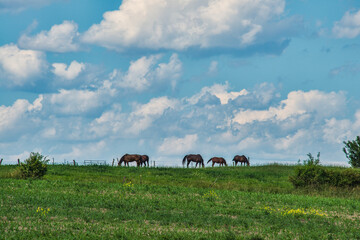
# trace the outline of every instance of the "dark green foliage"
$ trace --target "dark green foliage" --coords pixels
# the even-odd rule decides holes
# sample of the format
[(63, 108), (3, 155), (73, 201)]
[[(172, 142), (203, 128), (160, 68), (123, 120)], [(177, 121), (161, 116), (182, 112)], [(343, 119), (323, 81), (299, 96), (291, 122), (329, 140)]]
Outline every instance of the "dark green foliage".
[(304, 165), (311, 166), (316, 166), (320, 164), (320, 152), (318, 152), (317, 157), (318, 158), (314, 158), (311, 153), (309, 153), (307, 154), (308, 158), (308, 159), (303, 161)]
[(46, 174), (47, 170), (47, 164), (49, 161), (43, 156), (40, 153), (36, 153), (32, 152), (29, 158), (25, 160), (25, 162), (21, 164), (19, 168), (20, 172), (20, 177), (25, 179), (29, 178), (36, 179), (41, 178)]
[(349, 160), (349, 164), (353, 167), (358, 168), (360, 167), (360, 138), (358, 135), (355, 140), (351, 141), (344, 141), (345, 146), (343, 149), (344, 152)]
[(326, 185), (330, 186), (339, 187), (355, 187), (360, 185), (360, 171), (353, 169), (334, 169), (318, 165), (320, 162), (319, 158), (320, 154), (319, 152), (316, 159), (309, 153), (308, 155), (309, 159), (304, 161), (304, 165), (299, 166), (295, 168), (295, 174), (289, 177), (290, 182), (296, 187), (302, 187), (313, 186), (317, 187)]

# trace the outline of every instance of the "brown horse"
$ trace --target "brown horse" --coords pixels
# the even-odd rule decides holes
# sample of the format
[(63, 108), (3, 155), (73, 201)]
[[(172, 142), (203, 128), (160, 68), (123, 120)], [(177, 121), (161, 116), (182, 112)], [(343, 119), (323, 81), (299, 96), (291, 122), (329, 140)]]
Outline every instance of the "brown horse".
[(234, 163), (235, 161), (235, 166), (237, 166), (237, 164), (239, 161), (242, 167), (243, 162), (245, 166), (246, 163), (248, 167), (249, 165), (250, 167), (250, 161), (249, 163), (250, 158), (243, 155), (239, 156), (240, 155), (236, 155), (233, 159)]
[(149, 159), (148, 155), (141, 155), (141, 161), (140, 165), (141, 167), (144, 163), (145, 168), (146, 166), (146, 162), (148, 167), (149, 167)]
[(129, 162), (134, 162), (134, 160), (139, 168), (140, 165), (142, 160), (142, 156), (137, 154), (126, 154), (124, 155), (123, 155), (118, 163), (118, 166), (121, 166), (122, 162), (124, 162), (124, 166), (129, 166)]
[(202, 157), (200, 154), (188, 154), (190, 155), (186, 155), (183, 159), (182, 164), (184, 165), (186, 162), (187, 160), (187, 167), (189, 167), (190, 162), (196, 162), (195, 169), (199, 163), (199, 168), (201, 164), (203, 168), (205, 167), (203, 158)]
[(224, 158), (220, 157), (214, 157), (210, 159), (207, 163), (210, 163), (208, 162), (212, 161), (212, 168), (215, 164), (216, 163), (217, 163), (221, 166), (225, 164), (226, 167), (227, 165), (226, 160)]

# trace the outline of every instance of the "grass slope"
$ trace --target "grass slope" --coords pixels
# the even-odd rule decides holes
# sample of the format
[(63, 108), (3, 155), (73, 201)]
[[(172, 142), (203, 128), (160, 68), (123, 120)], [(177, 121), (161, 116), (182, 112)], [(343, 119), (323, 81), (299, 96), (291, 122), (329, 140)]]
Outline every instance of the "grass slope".
[(338, 189), (334, 188), (314, 189), (294, 189), (287, 179), (294, 172), (294, 166), (269, 165), (256, 167), (240, 167), (193, 169), (169, 168), (119, 168), (103, 166), (49, 166), (49, 170), (44, 179), (35, 181), (13, 179), (9, 177), (15, 166), (0, 166), (0, 239), (179, 239), (360, 239), (360, 189)]

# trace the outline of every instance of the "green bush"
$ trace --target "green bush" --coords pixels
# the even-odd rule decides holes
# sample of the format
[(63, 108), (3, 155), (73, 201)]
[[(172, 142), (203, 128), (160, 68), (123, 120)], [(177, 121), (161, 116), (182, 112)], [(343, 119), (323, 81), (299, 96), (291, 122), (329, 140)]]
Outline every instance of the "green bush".
[(349, 160), (349, 164), (353, 167), (358, 168), (360, 167), (360, 138), (358, 135), (355, 140), (346, 142), (344, 141), (345, 146), (343, 149), (344, 152)]
[(319, 165), (320, 161), (319, 159), (320, 155), (319, 152), (316, 159), (309, 153), (308, 155), (309, 159), (304, 161), (304, 164), (296, 167), (293, 175), (289, 177), (290, 182), (296, 187), (302, 187), (311, 186), (316, 187), (325, 185), (339, 187), (354, 187), (360, 185), (360, 171), (353, 169), (334, 169), (326, 167)]
[(30, 178), (36, 179), (41, 178), (46, 174), (47, 170), (47, 163), (50, 161), (43, 156), (39, 153), (33, 153), (32, 151), (29, 158), (25, 160), (25, 162), (20, 164), (19, 171), (20, 169), (20, 177), (25, 179)]

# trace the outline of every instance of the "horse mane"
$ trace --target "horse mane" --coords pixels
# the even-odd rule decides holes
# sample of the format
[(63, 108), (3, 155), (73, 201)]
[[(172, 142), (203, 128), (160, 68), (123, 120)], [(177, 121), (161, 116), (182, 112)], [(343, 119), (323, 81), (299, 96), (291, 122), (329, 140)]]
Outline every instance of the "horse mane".
[(186, 163), (186, 159), (188, 155), (184, 155), (186, 156), (183, 158), (182, 164), (184, 165)]
[(129, 155), (128, 154), (124, 154), (126, 155), (123, 155), (120, 159), (119, 163), (122, 163), (124, 160), (125, 156)]

